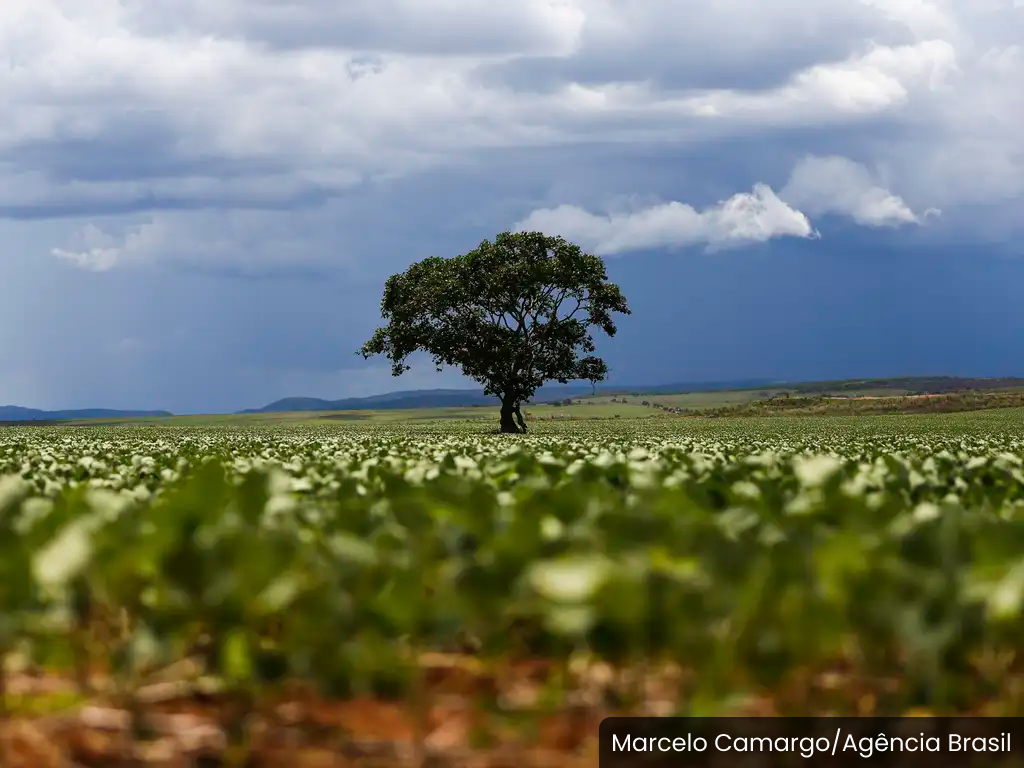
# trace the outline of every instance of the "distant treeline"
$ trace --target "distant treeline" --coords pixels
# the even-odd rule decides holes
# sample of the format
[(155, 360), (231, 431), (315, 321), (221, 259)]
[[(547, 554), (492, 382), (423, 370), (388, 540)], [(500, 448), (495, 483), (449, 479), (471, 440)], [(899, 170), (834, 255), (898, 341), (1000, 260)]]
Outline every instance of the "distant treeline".
[(27, 427), (25, 426), (34, 427), (55, 426), (69, 423), (66, 419), (28, 419), (26, 420), (0, 420), (0, 427), (8, 426)]
[(974, 391), (951, 392), (953, 393), (866, 398), (806, 397), (778, 397), (704, 411), (702, 415), (710, 417), (736, 417), (790, 415), (862, 415), (904, 413), (942, 413), (1018, 407), (1024, 407), (1024, 391), (998, 392)]
[(814, 394), (835, 393), (890, 389), (915, 394), (952, 394), (973, 391), (991, 391), (1017, 389), (1024, 389), (1024, 378), (1007, 377), (991, 378), (974, 378), (943, 376), (931, 377), (902, 377), (879, 379), (857, 379), (787, 384), (785, 388), (799, 394)]

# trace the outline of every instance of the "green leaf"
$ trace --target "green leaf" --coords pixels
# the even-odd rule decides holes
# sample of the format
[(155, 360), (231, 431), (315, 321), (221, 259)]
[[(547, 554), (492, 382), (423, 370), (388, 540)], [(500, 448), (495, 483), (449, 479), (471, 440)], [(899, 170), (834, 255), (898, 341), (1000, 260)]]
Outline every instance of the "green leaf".
[(377, 563), (377, 553), (373, 545), (352, 535), (344, 533), (335, 533), (329, 538), (327, 545), (331, 553), (340, 560), (363, 566), (371, 566)]
[(610, 574), (611, 564), (603, 557), (572, 557), (535, 563), (531, 568), (529, 574), (529, 581), (538, 594), (553, 601), (563, 603), (581, 603), (592, 599), (604, 584)]
[(258, 615), (267, 615), (277, 613), (287, 609), (302, 592), (305, 580), (297, 573), (284, 573), (275, 579), (259, 596), (256, 601)]
[(243, 630), (235, 630), (230, 632), (224, 637), (221, 649), (220, 665), (222, 673), (231, 683), (247, 683), (252, 681), (254, 676), (254, 667), (251, 642), (247, 633)]
[(92, 522), (86, 517), (72, 522), (65, 526), (50, 543), (33, 558), (32, 568), (36, 581), (45, 588), (59, 589), (64, 587), (88, 566), (93, 553)]

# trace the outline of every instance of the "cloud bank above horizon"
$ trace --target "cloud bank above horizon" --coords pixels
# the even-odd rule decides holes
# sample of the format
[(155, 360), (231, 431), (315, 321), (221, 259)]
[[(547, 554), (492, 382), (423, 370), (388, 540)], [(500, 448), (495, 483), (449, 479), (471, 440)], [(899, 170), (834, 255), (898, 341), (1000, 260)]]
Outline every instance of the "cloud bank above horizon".
[(819, 238), (820, 234), (812, 225), (804, 210), (816, 215), (833, 214), (848, 217), (863, 227), (897, 227), (908, 224), (922, 224), (928, 218), (941, 215), (941, 210), (930, 208), (921, 215), (915, 214), (900, 197), (875, 184), (867, 169), (845, 158), (807, 156), (795, 167), (780, 196), (764, 183), (756, 184), (751, 193), (739, 193), (700, 212), (687, 204), (675, 201), (626, 212), (594, 215), (577, 206), (567, 205), (533, 211), (515, 226), (516, 231), (556, 232), (591, 249), (599, 255), (610, 256), (632, 251), (684, 247), (703, 243), (711, 250), (762, 242), (779, 237)]
[[(186, 237), (207, 210), (274, 212), (348, 195), (362, 186), (463, 165), (509, 149), (565, 147), (596, 142), (692, 148), (724, 139), (872, 124), (889, 125), (891, 139), (854, 158), (837, 151), (802, 163), (778, 198), (806, 217), (835, 212), (867, 226), (921, 222), (908, 200), (922, 210), (1020, 197), (1023, 188), (1024, 14), (1011, 0), (824, 0), (811, 6), (791, 0), (754, 4), (738, 0), (686, 9), (686, 26), (669, 23), (682, 10), (666, 0), (638, 5), (621, 0), (512, 0), (499, 6), (482, 0), (352, 2), (340, 7), (322, 0), (181, 2), (94, 0), (11, 0), (0, 9), (0, 48), (12, 64), (0, 81), (9, 117), (0, 131), (0, 215), (25, 219), (55, 217), (82, 220), (74, 236), (51, 247), (50, 254), (87, 270), (103, 270), (149, 258), (176, 258), (175, 240)], [(675, 242), (725, 242), (813, 232), (776, 204), (771, 179), (753, 178), (732, 196), (688, 225), (690, 203), (640, 214), (655, 227), (677, 218)], [(130, 211), (150, 218), (127, 233), (113, 234), (103, 221)], [(873, 182), (866, 166), (884, 165), (895, 192)], [(226, 249), (213, 248), (209, 259), (233, 259)], [(298, 256), (285, 247), (279, 260), (287, 264)], [(646, 194), (650, 190), (621, 188), (618, 194)]]

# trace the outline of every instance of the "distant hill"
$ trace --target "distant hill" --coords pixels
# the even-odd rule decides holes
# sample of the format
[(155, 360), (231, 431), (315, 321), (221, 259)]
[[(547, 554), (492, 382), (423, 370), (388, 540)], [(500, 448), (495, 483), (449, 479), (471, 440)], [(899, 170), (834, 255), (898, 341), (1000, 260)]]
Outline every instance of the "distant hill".
[(119, 410), (105, 409), (87, 409), (48, 411), (8, 405), (0, 407), (0, 422), (19, 422), (52, 421), (79, 419), (110, 418), (155, 417), (168, 417), (174, 415), (166, 411)]
[[(262, 413), (308, 411), (385, 410), (450, 407), (484, 406), (497, 405), (498, 399), (483, 395), (481, 390), (433, 389), (427, 390), (401, 391), (364, 397), (329, 400), (315, 398), (295, 397), (281, 399), (258, 409), (247, 409), (239, 413)], [(564, 386), (553, 392), (539, 393), (534, 402), (545, 402), (592, 392), (589, 386)]]
[[(336, 400), (302, 397), (284, 398), (257, 409), (247, 409), (238, 413), (265, 413), (307, 411), (384, 410), (450, 407), (495, 406), (499, 403), (496, 398), (484, 396), (483, 390), (459, 389), (426, 389), (424, 390), (400, 391), (371, 396)], [(767, 380), (745, 380), (741, 381), (659, 385), (653, 386), (598, 386), (595, 392), (605, 395), (639, 393), (657, 393), (703, 391), (754, 388), (778, 384)], [(595, 389), (585, 384), (552, 385), (541, 388), (531, 402), (537, 403), (550, 402), (566, 398), (591, 394)]]
[[(584, 396), (595, 392), (601, 395), (668, 394), (734, 390), (755, 390), (769, 388), (801, 395), (835, 396), (854, 395), (867, 390), (892, 390), (894, 394), (944, 394), (958, 392), (1024, 390), (1024, 378), (1005, 377), (991, 378), (943, 376), (914, 376), (873, 379), (855, 379), (809, 382), (789, 382), (781, 380), (755, 379), (712, 382), (688, 382), (654, 385), (604, 385), (593, 388), (588, 384), (549, 385), (540, 389), (531, 402), (540, 403)], [(304, 397), (292, 397), (281, 399), (260, 408), (243, 410), (237, 413), (276, 413), (302, 411), (390, 410), (480, 406), (497, 407), (498, 399), (483, 396), (482, 389), (424, 389), (399, 391), (369, 396), (332, 400)], [(171, 412), (160, 410), (77, 409), (49, 411), (9, 405), (0, 407), (0, 423), (48, 423), (82, 419), (156, 418), (173, 416)]]
[[(710, 382), (696, 382), (653, 385), (607, 385), (594, 388), (586, 384), (550, 385), (540, 389), (531, 402), (542, 403), (595, 393), (605, 395), (685, 393), (730, 390), (755, 390), (769, 387), (786, 389), (798, 394), (851, 394), (865, 390), (891, 390), (898, 392), (942, 394), (969, 391), (996, 391), (1024, 388), (1024, 378), (979, 378), (944, 376), (919, 376), (808, 382), (788, 382), (779, 380), (757, 379)], [(238, 413), (265, 413), (305, 411), (393, 410), (427, 408), (483, 406), (497, 406), (497, 398), (484, 396), (481, 389), (426, 389), (393, 392), (371, 396), (333, 400), (303, 397), (284, 398), (257, 409), (247, 409)]]

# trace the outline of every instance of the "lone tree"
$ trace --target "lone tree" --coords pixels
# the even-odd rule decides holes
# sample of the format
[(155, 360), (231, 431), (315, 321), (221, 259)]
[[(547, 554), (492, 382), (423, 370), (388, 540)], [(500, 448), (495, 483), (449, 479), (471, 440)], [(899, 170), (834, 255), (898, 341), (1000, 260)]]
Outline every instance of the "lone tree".
[(381, 308), (386, 326), (377, 330), (358, 352), (365, 358), (383, 354), (390, 360), (394, 377), (410, 369), (405, 360), (415, 351), (428, 351), (438, 371), (445, 365), (461, 367), (463, 373), (484, 385), (485, 394), (497, 397), (501, 401), (500, 426), (503, 434), (527, 431), (520, 408), (545, 381), (589, 380), (593, 383), (604, 380), (609, 369), (602, 359), (586, 354), (596, 351), (590, 328), (596, 326), (612, 337), (617, 332), (611, 313), (631, 314), (618, 285), (608, 282), (604, 261), (562, 238), (546, 236), (541, 232), (504, 233), (466, 254), (450, 258), (431, 257), (410, 266), (404, 273), (393, 275), (386, 282)]

